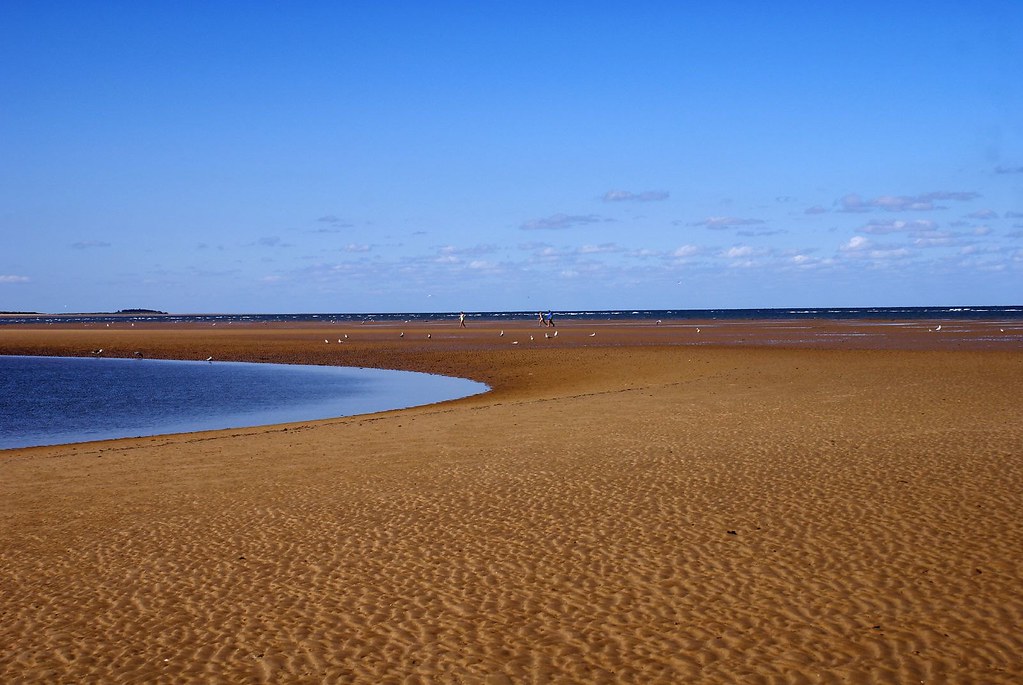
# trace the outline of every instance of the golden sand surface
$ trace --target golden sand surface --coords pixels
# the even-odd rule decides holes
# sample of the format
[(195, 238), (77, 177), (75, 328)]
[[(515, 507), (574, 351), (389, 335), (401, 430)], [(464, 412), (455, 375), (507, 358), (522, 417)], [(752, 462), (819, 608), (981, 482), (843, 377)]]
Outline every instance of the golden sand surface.
[(490, 393), (436, 405), (323, 421), (0, 452), (0, 683), (1020, 683), (1023, 670), (1023, 345), (993, 324), (889, 327), (825, 322), (666, 325), (571, 322), (550, 339), (534, 324), (481, 324), (204, 326), (0, 326), (0, 353), (126, 356), (344, 364), (421, 370), (470, 377), (490, 384)]

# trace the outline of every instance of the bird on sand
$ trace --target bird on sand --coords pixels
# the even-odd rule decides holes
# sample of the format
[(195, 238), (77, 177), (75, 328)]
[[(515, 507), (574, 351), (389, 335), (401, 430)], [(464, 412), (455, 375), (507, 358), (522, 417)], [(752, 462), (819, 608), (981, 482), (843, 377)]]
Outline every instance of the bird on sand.
[(404, 332), (402, 331), (399, 336), (401, 338), (405, 337), (404, 336)]
[(596, 333), (594, 332), (589, 334), (589, 337), (595, 337)]
[(98, 355), (103, 353), (103, 348), (98, 348), (100, 349), (96, 349), (92, 350), (92, 354), (94, 355)]
[(499, 334), (499, 337), (503, 337), (505, 334), (503, 330), (501, 330)]
[(213, 360), (213, 356), (208, 356), (205, 361), (208, 362), (212, 362)]

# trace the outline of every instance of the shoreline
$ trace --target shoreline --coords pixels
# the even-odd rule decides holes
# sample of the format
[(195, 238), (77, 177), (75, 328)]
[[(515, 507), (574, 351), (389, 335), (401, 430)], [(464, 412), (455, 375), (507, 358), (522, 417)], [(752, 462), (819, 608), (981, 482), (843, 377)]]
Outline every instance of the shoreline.
[(158, 356), (363, 365), (457, 375), (489, 384), (490, 393), (423, 407), (282, 426), (11, 450), (0, 455), (0, 569), (5, 574), (0, 678), (11, 681), (95, 680), (119, 682), (785, 682), (798, 678), (865, 683), (933, 681), (1018, 682), (1019, 619), (1023, 614), (1023, 456), (1018, 387), (1023, 387), (1023, 356), (1018, 342), (990, 344), (990, 329), (930, 331), (907, 325), (898, 331), (901, 349), (879, 349), (848, 326), (815, 328), (822, 340), (811, 347), (756, 342), (780, 337), (766, 326), (722, 331), (716, 343), (694, 342), (691, 329), (645, 326), (560, 325), (556, 347), (537, 326), (424, 329), (381, 326), (357, 342), (323, 344), (325, 327), (59, 330), (0, 328), (0, 349), (80, 353), (95, 347)]

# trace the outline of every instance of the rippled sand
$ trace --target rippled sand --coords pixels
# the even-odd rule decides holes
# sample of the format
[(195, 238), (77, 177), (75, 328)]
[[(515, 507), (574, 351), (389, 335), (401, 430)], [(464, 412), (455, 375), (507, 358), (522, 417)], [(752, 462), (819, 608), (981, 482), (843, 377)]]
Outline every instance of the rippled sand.
[(543, 328), (521, 323), (500, 336), (496, 327), (333, 327), (306, 327), (92, 329), (0, 328), (0, 352), (81, 354), (102, 346), (109, 354), (259, 360), (376, 365), (465, 375), (491, 384), (489, 394), (434, 406), (306, 424), (0, 452), (0, 682), (719, 683), (1016, 683), (1023, 679), (1023, 346), (1009, 339), (989, 349), (990, 329), (935, 341), (923, 323), (863, 345), (857, 331), (819, 327), (813, 344), (789, 340), (800, 349), (760, 345), (778, 336), (775, 325), (750, 324), (708, 342), (688, 326), (616, 326), (579, 323), (546, 340)]

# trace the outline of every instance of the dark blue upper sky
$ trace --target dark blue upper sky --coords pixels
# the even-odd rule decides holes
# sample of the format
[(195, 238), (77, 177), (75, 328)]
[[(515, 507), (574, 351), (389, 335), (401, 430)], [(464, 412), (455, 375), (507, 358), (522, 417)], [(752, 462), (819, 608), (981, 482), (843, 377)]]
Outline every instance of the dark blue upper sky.
[(0, 310), (80, 311), (146, 307), (178, 312), (409, 311), (526, 309), (1012, 304), (1023, 297), (1023, 2), (794, 3), (408, 2), (8, 2), (0, 3)]

